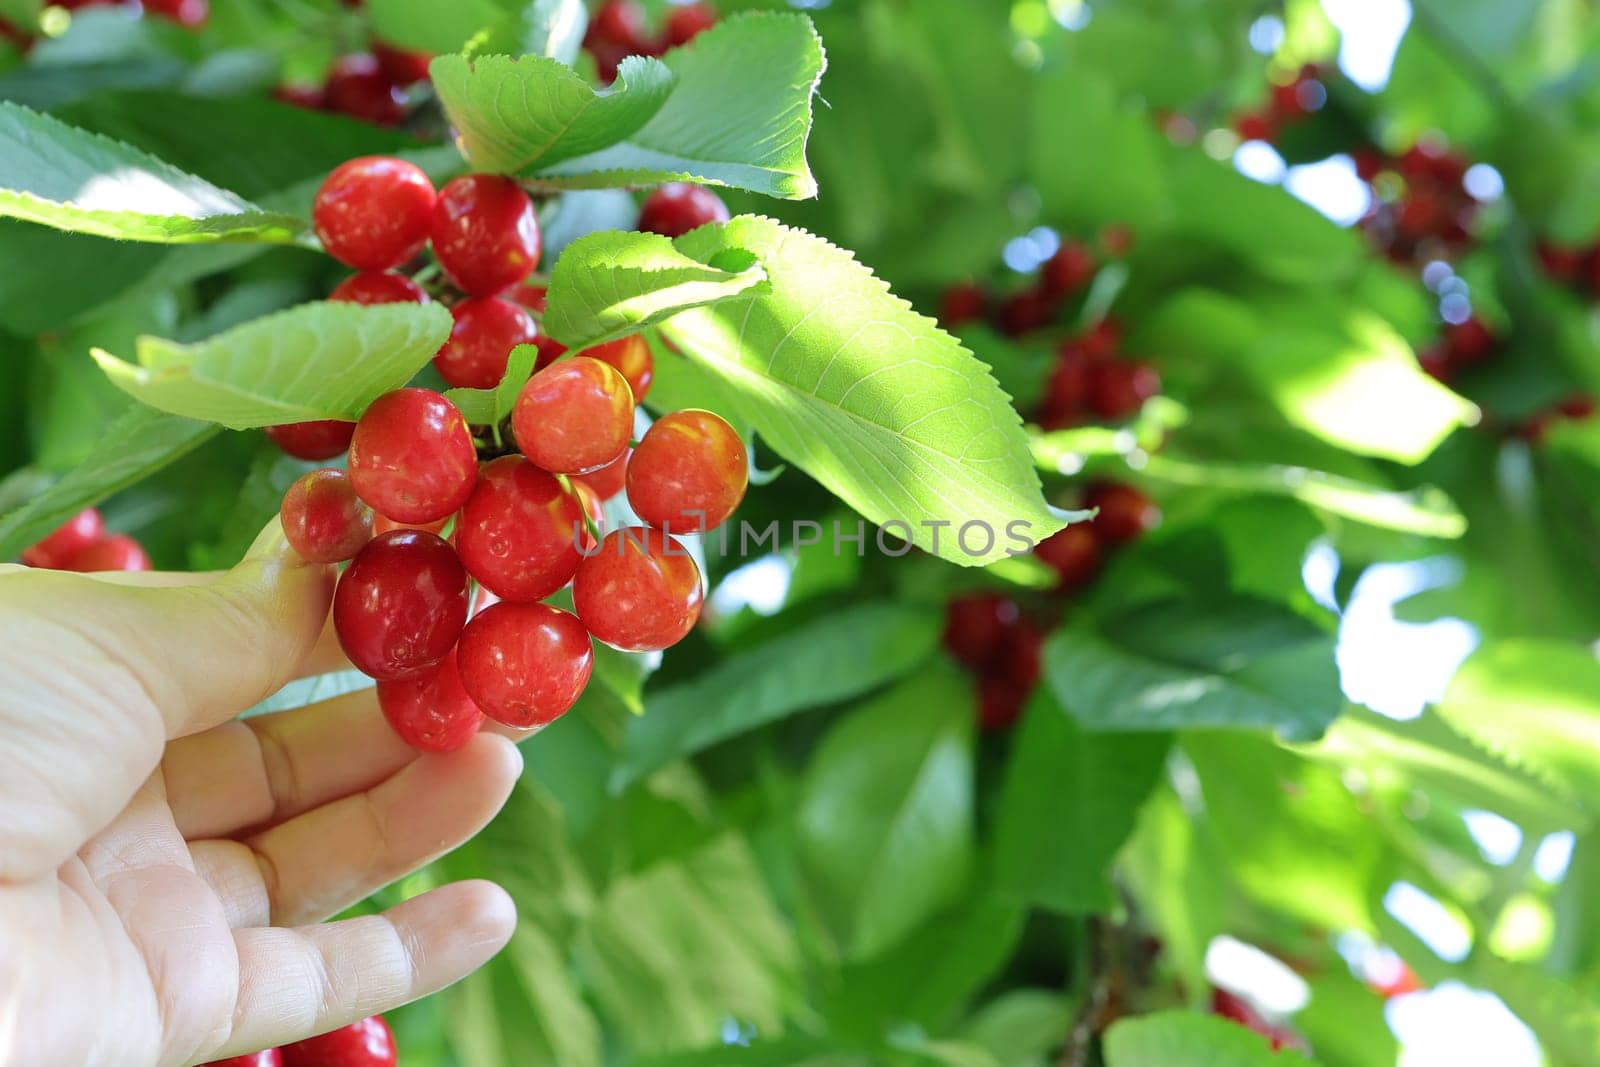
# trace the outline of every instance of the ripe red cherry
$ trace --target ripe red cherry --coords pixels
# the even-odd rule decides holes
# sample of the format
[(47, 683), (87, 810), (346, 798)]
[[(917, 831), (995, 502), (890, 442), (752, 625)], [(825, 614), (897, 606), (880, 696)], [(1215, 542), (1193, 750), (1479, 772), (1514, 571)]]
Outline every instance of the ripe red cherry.
[(453, 179), (440, 190), (434, 209), (429, 233), (437, 261), (452, 281), (469, 296), (493, 296), (523, 280), (538, 264), (542, 251), (540, 230), (531, 198), (511, 179), (495, 175), (472, 174)]
[(283, 1061), (279, 1050), (275, 1048), (203, 1064), (202, 1067), (282, 1067)]
[(1241, 140), (1271, 142), (1275, 140), (1278, 132), (1276, 123), (1271, 115), (1260, 113), (1246, 113), (1235, 120), (1234, 127)]
[(601, 468), (623, 453), (630, 441), (634, 405), (631, 391), (621, 373), (605, 362), (582, 356), (566, 359), (536, 373), (525, 385), (512, 411), (512, 430), (519, 448), (535, 465), (553, 473), (582, 474)]
[(1091, 409), (1100, 417), (1110, 419), (1126, 418), (1139, 412), (1146, 400), (1160, 392), (1161, 381), (1158, 373), (1149, 364), (1141, 362), (1109, 362), (1096, 365), (1090, 402)]
[(629, 384), (635, 403), (642, 403), (653, 381), (654, 367), (653, 355), (648, 343), (642, 334), (631, 334), (615, 340), (586, 348), (577, 354), (606, 362), (620, 372)]
[(593, 669), (593, 647), (588, 632), (573, 614), (542, 604), (497, 603), (476, 614), (462, 634), (457, 654), (463, 685), (485, 715), (503, 724), (523, 729), (548, 724), (567, 711), (581, 695)]
[(1025, 687), (1003, 675), (985, 675), (979, 679), (977, 688), (978, 698), (978, 722), (981, 729), (987, 732), (996, 732), (1011, 727), (1020, 716), (1030, 695), (1031, 687)]
[(393, 1035), (381, 1016), (375, 1016), (313, 1038), (281, 1047), (283, 1067), (395, 1067), (398, 1056)]
[(463, 747), (477, 732), (485, 717), (462, 685), (458, 668), (457, 650), (452, 649), (434, 670), (409, 678), (379, 682), (376, 688), (379, 705), (390, 726), (403, 741), (417, 750), (432, 753), (450, 752)]
[(646, 527), (628, 527), (611, 532), (580, 566), (573, 587), (574, 604), (580, 620), (596, 638), (624, 651), (647, 651), (663, 649), (678, 642), (690, 631), (699, 615), (702, 603), (701, 576), (695, 563), (682, 544), (661, 531)]
[(341, 647), (356, 667), (377, 680), (392, 680), (421, 672), (439, 662), (450, 650), (460, 634), (467, 615), (467, 574), (454, 550), (436, 535), (414, 530), (395, 530), (375, 537), (357, 555), (339, 580), (333, 603), (333, 619)]
[(685, 409), (666, 415), (653, 424), (633, 452), (626, 475), (629, 502), (638, 516), (649, 524), (683, 534), (717, 527), (731, 515), (746, 494), (749, 467), (744, 446), (736, 431), (723, 418), (702, 409)]
[(1137, 539), (1160, 522), (1160, 511), (1150, 498), (1133, 486), (1118, 483), (1100, 482), (1089, 487), (1084, 496), (1084, 507), (1100, 509), (1091, 524), (1099, 540), (1109, 544), (1121, 544)]
[(21, 552), (20, 561), (28, 566), (55, 569), (63, 568), (67, 560), (98, 542), (106, 537), (102, 515), (93, 507), (82, 510), (37, 543)]
[(1067, 590), (1077, 588), (1088, 582), (1098, 570), (1101, 555), (1097, 536), (1087, 523), (1081, 523), (1067, 526), (1037, 545), (1033, 555), (1057, 573), (1059, 589)]
[(1450, 324), (1445, 327), (1445, 341), (1453, 360), (1464, 365), (1482, 362), (1492, 356), (1498, 342), (1494, 334), (1482, 320), (1476, 317), (1470, 317), (1460, 324)]
[(1545, 274), (1556, 280), (1564, 282), (1572, 282), (1577, 280), (1582, 272), (1587, 258), (1584, 250), (1564, 247), (1553, 242), (1541, 240), (1536, 247), (1536, 253), (1541, 267)]
[(986, 315), (988, 307), (988, 295), (983, 287), (975, 283), (963, 283), (949, 287), (942, 296), (938, 318), (942, 325), (951, 329), (980, 320)]
[(586, 485), (595, 495), (597, 499), (603, 502), (615, 496), (625, 488), (627, 466), (633, 453), (633, 449), (628, 449), (614, 461), (596, 470), (583, 475), (573, 476), (573, 483)]
[(314, 227), (326, 251), (335, 258), (360, 270), (377, 271), (395, 267), (416, 255), (427, 240), (430, 215), (435, 203), (435, 191), (426, 174), (412, 163), (390, 157), (370, 156), (351, 159), (333, 170), (317, 192), (313, 206)]
[(651, 232), (675, 238), (708, 223), (727, 221), (730, 217), (727, 207), (716, 193), (699, 184), (678, 182), (661, 185), (647, 197), (642, 207), (637, 227), (640, 231)]
[(429, 297), (425, 290), (409, 278), (389, 271), (364, 271), (353, 275), (338, 284), (329, 295), (328, 300), (338, 302), (349, 302), (368, 306), (395, 303), (429, 303)]
[(402, 523), (428, 523), (446, 517), (463, 505), (471, 493), (477, 477), (477, 454), (467, 425), (460, 411), (439, 393), (419, 388), (403, 388), (377, 398), (360, 418), (351, 442), (348, 465), (355, 489), (361, 498), (386, 517)]
[(1018, 605), (1010, 599), (992, 592), (977, 592), (951, 600), (947, 605), (943, 641), (944, 647), (958, 662), (975, 669), (981, 669), (995, 663), (1004, 647), (1007, 636), (1021, 618)]
[(443, 528), (449, 520), (449, 516), (427, 523), (403, 523), (392, 520), (381, 514), (375, 513), (374, 522), (374, 535), (397, 529), (412, 529), (440, 535)]
[(63, 565), (65, 569), (81, 572), (130, 571), (147, 571), (151, 569), (151, 562), (143, 547), (136, 539), (124, 534), (114, 534), (100, 540), (67, 557)]
[(1088, 406), (1092, 393), (1092, 387), (1095, 374), (1094, 363), (1077, 342), (1071, 342), (1060, 349), (1057, 361), (1046, 382), (1045, 399), (1047, 408), (1065, 414), (1076, 414)]
[(541, 315), (547, 311), (548, 286), (531, 282), (525, 282), (518, 285), (512, 294), (512, 298), (525, 307)]
[(1059, 249), (1043, 266), (1040, 279), (1041, 287), (1046, 295), (1057, 298), (1068, 297), (1083, 289), (1093, 278), (1095, 270), (1095, 259), (1091, 250), (1080, 242), (1069, 239), (1063, 241)]
[(405, 87), (429, 78), (429, 66), (432, 56), (428, 52), (405, 50), (375, 40), (371, 45), (373, 54), (383, 72), (394, 85)]
[(647, 49), (646, 13), (636, 0), (605, 0), (594, 13), (589, 25), (584, 44), (592, 48), (603, 44), (614, 45), (624, 49), (623, 54), (643, 54)]
[(341, 454), (348, 449), (356, 427), (356, 423), (336, 420), (317, 420), (266, 427), (266, 434), (283, 452), (295, 458), (314, 462), (329, 459)]
[(484, 465), (477, 486), (461, 512), (454, 535), (458, 552), (470, 575), (505, 601), (538, 601), (564, 586), (575, 574), (582, 559), (579, 548), (583, 541), (583, 512), (580, 501), (552, 475), (517, 456), (505, 456)]
[(998, 326), (1003, 333), (1010, 337), (1018, 337), (1043, 328), (1051, 323), (1054, 318), (1056, 309), (1054, 302), (1037, 289), (1027, 289), (1014, 294), (1001, 305), (998, 314)]
[(280, 508), (280, 517), (286, 539), (302, 558), (314, 563), (335, 563), (352, 559), (373, 536), (373, 511), (357, 497), (347, 472), (334, 468), (324, 468), (304, 474), (286, 492)]
[(205, 26), (209, 18), (209, 0), (143, 0), (142, 8), (145, 13), (169, 20), (188, 29), (199, 29)]
[(520, 306), (510, 301), (493, 297), (476, 297), (462, 301), (451, 309), (454, 324), (449, 338), (434, 359), (434, 365), (446, 382), (453, 386), (491, 390), (504, 377), (511, 351), (517, 344), (536, 343), (539, 331), (531, 315)]
[(668, 46), (677, 47), (686, 44), (700, 33), (712, 28), (717, 24), (717, 13), (704, 3), (691, 3), (673, 9), (666, 19), (664, 37)]
[(326, 108), (381, 126), (400, 126), (406, 119), (405, 95), (382, 69), (376, 57), (366, 53), (351, 53), (336, 59), (327, 76), (323, 92)]

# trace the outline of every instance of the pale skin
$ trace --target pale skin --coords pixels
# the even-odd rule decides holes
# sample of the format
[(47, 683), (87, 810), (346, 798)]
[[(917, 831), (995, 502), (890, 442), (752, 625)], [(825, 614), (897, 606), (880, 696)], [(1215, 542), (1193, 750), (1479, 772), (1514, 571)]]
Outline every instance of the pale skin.
[(334, 570), (299, 562), (273, 522), (239, 566), (223, 575), (81, 575), (0, 567), (0, 1067), (182, 1067), (298, 1040), (423, 997), (480, 967), (510, 939), (516, 912), (505, 892), (488, 882), (453, 883), (409, 900), (380, 915), (327, 923), (323, 920), (468, 839), (500, 809), (521, 771), (521, 756), (508, 738), (485, 732), (454, 754), (419, 756), (389, 731), (369, 690), (288, 712), (239, 720), (234, 717), (293, 678), (345, 666), (324, 631)]

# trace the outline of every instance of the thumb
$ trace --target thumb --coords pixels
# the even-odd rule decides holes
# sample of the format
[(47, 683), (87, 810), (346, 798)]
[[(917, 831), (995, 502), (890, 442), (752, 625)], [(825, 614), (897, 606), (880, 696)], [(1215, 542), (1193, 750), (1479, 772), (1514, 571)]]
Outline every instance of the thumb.
[(93, 577), (34, 570), (5, 579), (20, 584), (0, 607), (0, 660), (30, 642), (16, 631), (20, 627), (50, 633), (50, 646), (30, 652), (52, 666), (45, 678), (75, 677), (78, 700), (91, 694), (133, 713), (151, 712), (162, 727), (162, 741), (217, 725), (262, 699), (293, 678), (323, 629), (333, 591), (334, 569), (302, 561), (286, 541), (275, 517), (231, 571), (183, 582), (173, 574), (119, 574)]
[(313, 647), (327, 613), (335, 577), (330, 567), (305, 563), (288, 547), (275, 518), (235, 568), (213, 579), (173, 585), (174, 576), (157, 574), (109, 581), (78, 574), (6, 568), (0, 574), (0, 669), (12, 682), (0, 690), (0, 751), (18, 754), (13, 774), (0, 776), (0, 882), (20, 871), (50, 869), (111, 819), (158, 766), (168, 739), (214, 726), (268, 695), (290, 679)]

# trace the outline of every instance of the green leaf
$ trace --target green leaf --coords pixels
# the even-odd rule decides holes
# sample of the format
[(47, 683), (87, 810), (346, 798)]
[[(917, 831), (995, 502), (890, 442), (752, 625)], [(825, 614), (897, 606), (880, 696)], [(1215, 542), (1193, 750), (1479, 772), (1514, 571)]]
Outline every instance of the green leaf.
[(219, 427), (134, 406), (105, 428), (94, 456), (23, 506), (0, 519), (0, 559), (7, 559), (46, 535), (72, 515), (133, 484), (187, 454), (217, 433)]
[(1105, 1041), (1107, 1067), (1304, 1067), (1314, 1062), (1292, 1050), (1272, 1051), (1265, 1037), (1230, 1020), (1185, 1012), (1160, 1012), (1121, 1020), (1107, 1031)]
[[(1466, 660), (1452, 681), (1437, 711), (1447, 724), (1510, 765), (1557, 786), (1581, 802), (1600, 792), (1600, 662), (1591, 648), (1552, 641), (1521, 639), (1486, 644)], [(1584, 804), (1592, 814), (1595, 805)]]
[(849, 964), (840, 971), (837, 987), (822, 1008), (834, 1030), (849, 1033), (874, 1033), (886, 1018), (913, 1022), (935, 1033), (944, 1031), (958, 1011), (1008, 963), (1022, 936), (1027, 912), (1017, 905), (988, 897), (964, 902), (954, 911), (938, 914), (886, 952), (868, 961)]
[(570, 65), (577, 54), (588, 21), (582, 0), (453, 0), (445, 5), (432, 0), (372, 0), (364, 6), (374, 36), (388, 43), (405, 48), (439, 54), (457, 52), (470, 43), (481, 51), (500, 51), (549, 57)]
[(851, 713), (826, 734), (805, 773), (796, 820), (802, 858), (848, 958), (866, 960), (890, 948), (927, 919), (955, 901), (966, 882), (973, 857), (973, 803), (972, 712), (970, 701), (950, 698), (965, 683), (946, 668), (924, 671)]
[(1309, 1005), (1294, 1015), (1293, 1027), (1304, 1036), (1327, 1067), (1369, 1067), (1374, 1064), (1396, 1063), (1398, 1044), (1385, 1019), (1385, 1000), (1342, 966), (1326, 967), (1309, 979), (1311, 998)]
[(354, 420), (375, 397), (402, 386), (435, 354), (450, 332), (449, 312), (439, 304), (365, 306), (346, 303), (309, 303), (253, 321), (192, 345), (144, 336), (137, 342), (137, 366), (96, 348), (92, 355), (115, 384), (142, 402), (171, 413), (216, 422), (235, 429), (323, 419)]
[(854, 698), (907, 673), (928, 659), (937, 645), (941, 620), (910, 606), (867, 602), (836, 615), (824, 616), (756, 648), (728, 658), (696, 678), (656, 692), (648, 698), (646, 715), (630, 723), (613, 784), (616, 789), (671, 761), (793, 713)]
[(961, 1026), (957, 1036), (985, 1048), (1002, 1065), (1043, 1064), (1051, 1051), (1059, 1047), (1063, 1036), (1072, 1029), (1077, 1007), (1061, 994), (1038, 989), (1014, 988), (986, 1004)]
[(1170, 786), (1160, 787), (1151, 795), (1138, 814), (1137, 825), (1118, 862), (1119, 877), (1127, 887), (1140, 912), (1164, 943), (1165, 952), (1193, 1003), (1202, 1002), (1210, 988), (1203, 960), (1213, 937), (1228, 930), (1227, 907), (1231, 886), (1206, 824), (1196, 820)]
[(1332, 636), (1286, 607), (1239, 596), (1218, 601), (1170, 600), (1144, 606), (1107, 621), (1098, 632), (1069, 626), (1058, 630), (1045, 647), (1045, 670), (1048, 683), (1063, 708), (1089, 730), (1160, 730), (1202, 727), (1268, 727), (1301, 739), (1317, 736), (1343, 707)]
[(235, 195), (169, 165), (133, 147), (69, 125), (16, 104), (0, 101), (0, 214), (64, 230), (126, 240), (171, 243), (250, 241), (294, 242), (305, 229), (305, 222), (290, 216), (266, 212)]
[(804, 470), (866, 518), (951, 561), (974, 567), (992, 563), (1022, 549), (1013, 535), (1040, 541), (1063, 525), (1043, 501), (1019, 417), (985, 367), (932, 321), (919, 316), (851, 256), (819, 238), (760, 217), (740, 217), (725, 225), (704, 227), (676, 240), (678, 250), (705, 264), (734, 249), (751, 251), (767, 272), (768, 283), (717, 304), (682, 312), (660, 328), (684, 353), (723, 380), (740, 413), (783, 458)]
[(1482, 954), (1471, 959), (1472, 979), (1499, 996), (1511, 1010), (1536, 1033), (1543, 1048), (1554, 1061), (1570, 1067), (1600, 1067), (1600, 1004), (1592, 990), (1559, 979), (1533, 966), (1505, 961), (1488, 954)]
[(763, 1033), (777, 1030), (797, 980), (798, 953), (791, 933), (774, 906), (747, 844), (729, 833), (680, 862), (659, 863), (614, 881), (575, 941), (575, 957), (591, 994), (604, 1011), (611, 1031), (640, 1051), (661, 1051), (716, 1042), (728, 1017), (744, 1020)]
[(498, 385), (492, 389), (452, 388), (445, 391), (444, 395), (460, 409), (469, 424), (482, 426), (496, 426), (509, 415), (521, 390), (533, 373), (539, 355), (537, 346), (530, 344), (518, 344), (509, 354), (506, 371)]
[(685, 309), (712, 304), (747, 291), (765, 280), (765, 269), (748, 253), (730, 250), (715, 267), (678, 253), (671, 239), (651, 233), (600, 231), (578, 239), (563, 252), (551, 276), (544, 325), (551, 335), (572, 349), (584, 348), (662, 321)]
[(604, 1061), (599, 1023), (583, 1000), (559, 946), (535, 924), (520, 922), (508, 946), (486, 967), (446, 994), (446, 1029), (455, 1052), (465, 1063), (557, 1063), (574, 1067), (599, 1067)]
[(1170, 739), (1162, 733), (1118, 734), (1085, 732), (1041, 692), (1032, 700), (1013, 747), (994, 827), (995, 881), (997, 891), (1025, 903), (1071, 913), (1091, 913), (1109, 910), (1115, 904), (1109, 877), (1110, 863), (1133, 829), (1141, 805), (1160, 777)]
[(561, 62), (536, 56), (438, 57), (430, 67), (434, 85), (464, 153), (476, 169), (534, 177), (566, 187), (585, 188), (690, 180), (735, 187), (789, 199), (814, 197), (817, 187), (803, 156), (811, 122), (812, 99), (824, 66), (821, 43), (807, 18), (791, 14), (749, 13), (728, 18), (661, 60), (631, 57), (622, 64), (615, 86), (600, 93)]

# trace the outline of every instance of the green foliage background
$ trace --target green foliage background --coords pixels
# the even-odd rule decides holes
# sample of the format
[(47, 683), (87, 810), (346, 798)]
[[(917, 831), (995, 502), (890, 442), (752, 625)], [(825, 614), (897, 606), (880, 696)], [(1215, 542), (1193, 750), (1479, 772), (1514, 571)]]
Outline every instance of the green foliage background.
[[(1035, 595), (1042, 573), (1025, 561), (837, 555), (826, 542), (781, 553), (790, 578), (779, 611), (725, 610), (658, 664), (607, 656), (580, 707), (524, 746), (529, 770), (505, 811), (481, 837), (372, 902), (375, 907), (456, 877), (490, 876), (514, 893), (523, 919), (515, 940), (482, 974), (394, 1016), (408, 1066), (514, 1064), (1254, 1065), (1281, 1062), (1245, 1031), (1203, 1017), (1205, 945), (1225, 932), (1288, 959), (1310, 981), (1311, 1004), (1289, 1021), (1328, 1067), (1395, 1063), (1380, 998), (1353, 977), (1335, 942), (1352, 934), (1394, 947), (1428, 984), (1453, 979), (1497, 993), (1538, 1035), (1552, 1064), (1600, 1065), (1600, 851), (1591, 821), (1600, 805), (1600, 420), (1557, 424), (1541, 448), (1496, 431), (1575, 391), (1600, 392), (1600, 321), (1593, 305), (1538, 272), (1533, 240), (1592, 241), (1600, 230), (1600, 25), (1591, 6), (1557, 0), (1419, 0), (1386, 87), (1373, 95), (1333, 78), (1328, 108), (1280, 146), (1289, 163), (1325, 158), (1366, 135), (1397, 151), (1428, 132), (1498, 169), (1506, 188), (1458, 271), (1506, 350), (1454, 392), (1423, 374), (1414, 358), (1438, 333), (1437, 301), (1417, 277), (1283, 191), (1235, 172), (1215, 138), (1175, 144), (1157, 120), (1181, 112), (1205, 132), (1261, 101), (1270, 77), (1335, 54), (1339, 37), (1315, 1), (838, 0), (803, 17), (752, 12), (704, 50), (629, 64), (610, 96), (571, 71), (582, 14), (560, 0), (368, 0), (364, 15), (323, 0), (227, 0), (202, 35), (92, 9), (29, 56), (0, 59), (0, 534), (7, 557), (89, 502), (171, 568), (230, 565), (303, 469), (244, 426), (346, 414), (419, 371), (446, 329), (440, 309), (353, 309), (317, 303), (341, 273), (305, 234), (309, 198), (329, 168), (358, 153), (400, 153), (441, 179), (464, 168), (445, 121), (472, 162), (566, 194), (546, 207), (552, 330), (582, 343), (649, 326), (663, 344), (653, 407), (710, 406), (756, 434), (771, 480), (754, 487), (742, 513), (752, 521), (1021, 517), (1048, 531), (1087, 474), (1136, 482), (1162, 504), (1161, 529), (1119, 556), (1046, 644), (1045, 682), (1009, 735), (976, 734), (971, 683), (938, 649), (944, 602), (978, 586)], [(1126, 432), (1025, 430), (1006, 398), (1037, 393), (1050, 352), (974, 326), (953, 339), (928, 320), (949, 283), (977, 276), (1016, 289), (999, 250), (1038, 225), (1091, 240), (1108, 225), (1132, 230), (1132, 253), (1096, 279), (1082, 321), (1110, 307), (1161, 369), (1168, 394)], [(1467, 619), (1480, 643), (1440, 701), (1404, 723), (1348, 703), (1333, 659), (1342, 610), (1371, 565), (1443, 559), (1456, 576), (1399, 604), (1404, 620)], [(553, 57), (540, 64), (441, 60), (414, 131), (392, 132), (271, 102), (272, 84), (309, 77), (364, 39), (366, 20), (400, 45)], [(722, 183), (738, 220), (673, 242), (627, 232), (637, 185), (675, 177)], [(1465, 959), (1444, 961), (1382, 906), (1402, 880), (1441, 900), (1472, 935)], [(1524, 845), (1509, 865), (1486, 861), (1462, 817), (1478, 810), (1516, 822)], [(1577, 835), (1570, 869), (1553, 883), (1534, 872), (1535, 848), (1558, 830)], [(1331, 600), (1308, 593), (1301, 567), (1314, 545), (1339, 560)], [(271, 707), (296, 707), (353, 683), (337, 676), (290, 688)], [(879, 377), (908, 408), (854, 402), (853, 384)], [(706, 569), (714, 590), (747, 559), (710, 543)], [(76, 192), (99, 175), (143, 173), (86, 206)], [(1247, 45), (1263, 14), (1283, 21), (1272, 56)], [(1135, 1019), (1099, 1029), (1107, 998)], [(2, 10), (26, 23), (38, 8), (20, 0)]]

